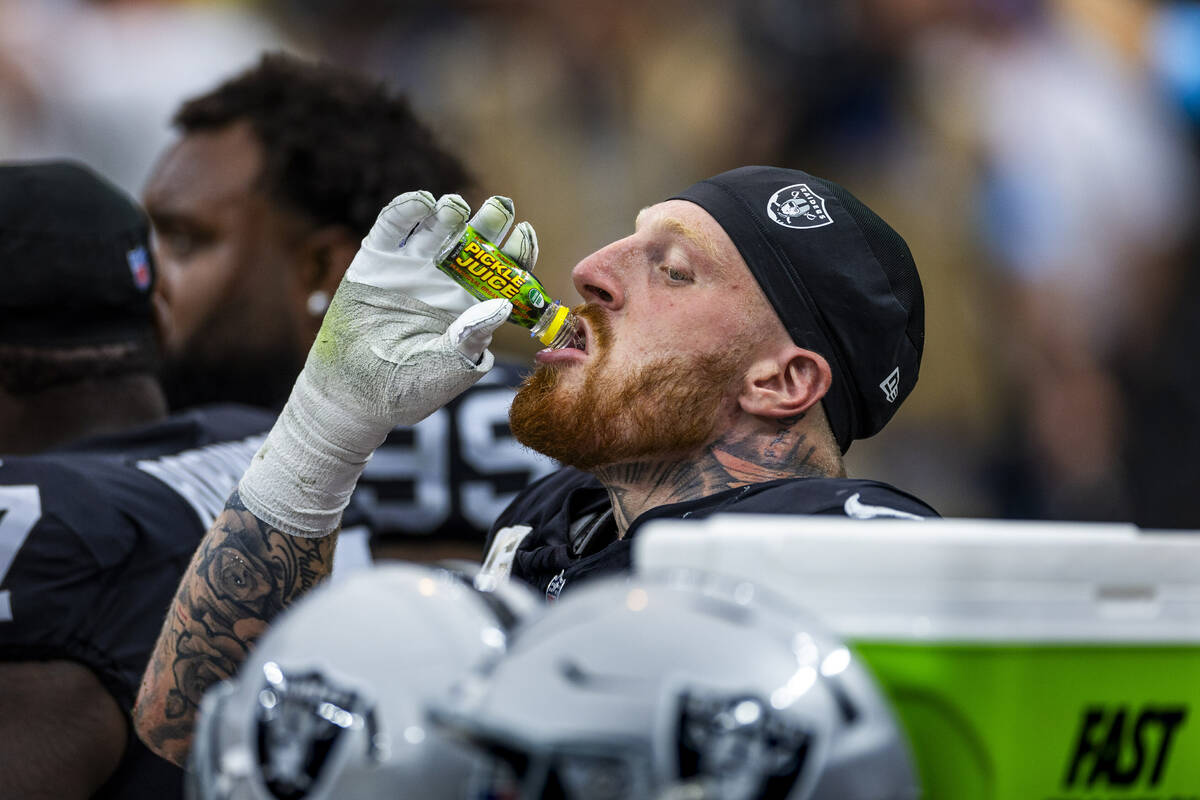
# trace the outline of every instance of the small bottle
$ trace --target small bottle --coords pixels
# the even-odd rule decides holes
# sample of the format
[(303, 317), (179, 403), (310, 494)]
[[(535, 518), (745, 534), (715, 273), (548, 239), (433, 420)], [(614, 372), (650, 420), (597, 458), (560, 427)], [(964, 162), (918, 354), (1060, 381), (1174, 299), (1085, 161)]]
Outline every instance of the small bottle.
[(509, 320), (530, 330), (530, 334), (549, 348), (560, 348), (572, 341), (576, 327), (576, 316), (568, 307), (550, 298), (539, 280), (521, 267), (494, 244), (483, 237), (469, 224), (460, 235), (451, 238), (436, 265), (471, 294), (480, 299), (506, 298), (514, 304)]

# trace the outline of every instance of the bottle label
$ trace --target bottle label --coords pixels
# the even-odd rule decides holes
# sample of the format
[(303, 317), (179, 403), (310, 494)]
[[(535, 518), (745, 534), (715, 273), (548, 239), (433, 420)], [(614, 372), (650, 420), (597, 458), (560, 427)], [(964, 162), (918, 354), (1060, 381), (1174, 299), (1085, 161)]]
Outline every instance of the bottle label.
[(459, 241), (439, 266), (475, 297), (481, 299), (504, 298), (514, 302), (510, 320), (527, 328), (532, 327), (540, 317), (547, 304), (545, 294), (538, 281), (492, 243), (482, 237), (469, 225)]

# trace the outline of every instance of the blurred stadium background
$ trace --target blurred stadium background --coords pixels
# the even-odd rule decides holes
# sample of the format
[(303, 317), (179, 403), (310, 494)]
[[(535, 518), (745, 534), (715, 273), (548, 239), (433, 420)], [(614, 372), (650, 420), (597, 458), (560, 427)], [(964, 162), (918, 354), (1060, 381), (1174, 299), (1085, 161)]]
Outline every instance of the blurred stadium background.
[[(893, 224), (909, 241), (924, 279), (928, 338), (920, 384), (887, 431), (850, 451), (849, 469), (913, 491), (948, 516), (1131, 521), (1148, 528), (1199, 528), (1200, 446), (1200, 229), (1195, 200), (1200, 121), (1200, 3), (1142, 0), (600, 0), (557, 2), (553, 0), (276, 0), (208, 2), (173, 0), (0, 0), (0, 159), (77, 156), (138, 196), (154, 159), (170, 140), (169, 117), (179, 102), (252, 64), (262, 50), (285, 49), (367, 72), (408, 93), (417, 109), (468, 162), (478, 179), (473, 204), (492, 193), (510, 194), (542, 239), (539, 273), (551, 291), (574, 302), (569, 270), (585, 254), (630, 231), (635, 212), (702, 177), (742, 164), (771, 163), (800, 168), (841, 181)], [(533, 350), (515, 329), (499, 345), (516, 356)]]

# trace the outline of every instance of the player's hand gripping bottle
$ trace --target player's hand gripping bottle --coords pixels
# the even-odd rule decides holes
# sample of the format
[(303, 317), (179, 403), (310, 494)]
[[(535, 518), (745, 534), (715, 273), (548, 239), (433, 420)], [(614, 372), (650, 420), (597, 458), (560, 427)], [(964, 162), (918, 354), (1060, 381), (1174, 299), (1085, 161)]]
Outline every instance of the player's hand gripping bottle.
[(514, 304), (509, 320), (530, 330), (530, 334), (549, 348), (560, 348), (570, 343), (574, 337), (577, 318), (568, 307), (550, 298), (539, 280), (520, 266), (494, 244), (480, 235), (472, 226), (466, 225), (461, 235), (450, 239), (437, 260), (437, 266), (472, 295), (482, 300), (504, 297)]

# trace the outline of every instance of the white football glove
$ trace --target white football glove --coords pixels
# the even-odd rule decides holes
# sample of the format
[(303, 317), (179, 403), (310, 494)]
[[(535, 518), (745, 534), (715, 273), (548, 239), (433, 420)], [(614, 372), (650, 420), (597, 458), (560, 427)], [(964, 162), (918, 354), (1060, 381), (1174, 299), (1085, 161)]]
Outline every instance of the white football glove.
[[(469, 208), (458, 195), (446, 195), (435, 202), (429, 192), (410, 192), (396, 198), (382, 212), (366, 237), (331, 302), (309, 356), (284, 409), (238, 486), (241, 499), (254, 516), (288, 534), (312, 537), (333, 533), (366, 461), (394, 426), (414, 424), (451, 400), (490, 370), (495, 360), (488, 349), (493, 333), (511, 314), (511, 302), (500, 299), (479, 303), (435, 265), (434, 259), (467, 220)], [(506, 198), (492, 197), (470, 221), (487, 238), (498, 242), (513, 222), (512, 203)], [(529, 270), (537, 257), (536, 235), (528, 223), (520, 223), (501, 249)]]
[[(446, 195), (435, 202), (430, 192), (408, 192), (396, 198), (384, 209), (349, 267), (346, 279), (400, 292), (431, 306), (458, 315), (478, 301), (450, 277), (435, 266), (436, 257), (452, 236), (456, 238), (468, 220), (469, 208), (459, 195)], [(512, 201), (506, 197), (494, 196), (487, 199), (469, 222), (484, 238), (499, 244), (508, 232), (514, 218)], [(521, 222), (501, 250), (532, 272), (538, 255), (537, 237), (528, 222)]]

